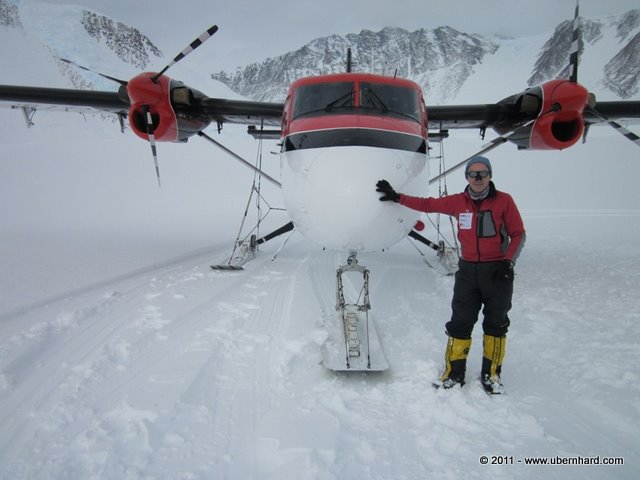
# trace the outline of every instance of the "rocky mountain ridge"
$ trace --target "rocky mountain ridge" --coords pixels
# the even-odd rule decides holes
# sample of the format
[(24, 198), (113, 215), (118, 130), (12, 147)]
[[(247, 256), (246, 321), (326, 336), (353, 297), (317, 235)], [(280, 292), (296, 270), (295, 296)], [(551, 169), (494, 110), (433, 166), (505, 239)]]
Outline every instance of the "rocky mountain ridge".
[(0, 26), (9, 27), (21, 27), (17, 5), (7, 0), (0, 0)]
[[(420, 29), (412, 32), (399, 28), (385, 28), (378, 32), (363, 29), (359, 34), (335, 35), (319, 38), (294, 51), (228, 72), (213, 73), (211, 77), (222, 82), (233, 90), (251, 99), (269, 101), (282, 101), (291, 82), (305, 76), (341, 72), (345, 71), (345, 51), (351, 47), (356, 70), (408, 77), (418, 82), (431, 97), (444, 101), (453, 101), (464, 84), (472, 78), (478, 66), (492, 57), (500, 57), (505, 43), (514, 41), (464, 33), (449, 27), (440, 27), (433, 29)], [(607, 57), (598, 59), (604, 65), (595, 83), (602, 85), (621, 99), (630, 99), (640, 92), (639, 64), (640, 48), (640, 10), (632, 10), (624, 14), (597, 19), (581, 18), (582, 28), (581, 59), (587, 49), (601, 43), (606, 43)], [(572, 21), (564, 21), (557, 27), (544, 44), (539, 46), (539, 52), (528, 78), (527, 85), (532, 86), (554, 78), (567, 76)], [(618, 43), (610, 41), (613, 36)]]
[[(430, 29), (422, 28), (412, 32), (399, 28), (388, 27), (376, 32), (366, 29), (356, 33), (318, 38), (295, 50), (242, 67), (230, 72), (220, 71), (210, 76), (246, 98), (265, 101), (282, 101), (291, 82), (305, 76), (341, 72), (345, 71), (346, 50), (352, 48), (354, 70), (411, 78), (421, 85), (428, 96), (431, 104), (481, 101), (476, 93), (483, 88), (493, 91), (498, 83), (506, 95), (553, 78), (566, 77), (571, 35), (571, 21), (567, 20), (547, 35), (520, 39), (489, 38), (459, 31), (447, 26)], [(18, 29), (30, 36), (41, 36), (41, 42), (54, 58), (69, 57), (79, 63), (98, 64), (107, 56), (113, 56), (115, 63), (107, 61), (108, 66), (130, 65), (137, 71), (159, 64), (163, 54), (151, 40), (134, 27), (82, 7), (41, 4), (31, 7), (29, 2), (18, 0), (0, 0), (0, 28)], [(639, 9), (616, 15), (593, 19), (582, 17), (580, 81), (608, 99), (640, 99), (640, 13)], [(76, 87), (101, 89), (110, 88), (100, 78), (60, 62), (60, 70)], [(487, 95), (493, 101), (500, 99)], [(43, 13), (42, 8), (52, 9)]]
[(475, 65), (481, 63), (486, 55), (494, 54), (500, 48), (497, 43), (477, 35), (467, 34), (446, 26), (433, 29), (422, 29), (412, 32), (399, 28), (385, 28), (378, 32), (363, 30), (358, 34), (349, 34), (345, 36), (334, 35), (317, 39), (295, 51), (238, 69), (232, 74), (221, 72), (212, 74), (212, 78), (221, 81), (235, 91), (255, 100), (275, 101), (284, 99), (288, 85), (293, 81), (304, 76), (345, 72), (345, 52), (351, 47), (355, 70), (367, 71), (416, 79), (430, 90), (432, 86), (427, 72), (445, 72), (449, 79), (449, 96), (454, 97), (460, 87)]
[(158, 62), (154, 61), (164, 56), (151, 40), (136, 28), (80, 6), (68, 5), (34, 4), (17, 0), (0, 0), (0, 28), (18, 29), (26, 36), (38, 40), (45, 51), (58, 61), (61, 73), (70, 79), (71, 83), (78, 88), (105, 88), (105, 84), (92, 74), (70, 66), (58, 59), (67, 58), (81, 64), (92, 58), (102, 59), (111, 55), (124, 64), (132, 66), (137, 70), (145, 69)]
[(159, 57), (163, 57), (162, 52), (144, 35), (137, 29), (127, 25), (121, 22), (117, 22), (105, 16), (89, 11), (84, 11), (82, 23), (88, 35), (99, 42), (103, 42), (109, 48), (124, 62), (135, 66), (141, 69), (146, 69), (151, 62), (151, 56)]
[[(604, 65), (601, 81), (606, 87), (613, 91), (621, 98), (626, 99), (638, 94), (640, 89), (639, 82), (640, 69), (638, 68), (640, 57), (640, 10), (632, 10), (620, 16), (599, 20), (581, 19), (581, 30), (580, 55), (583, 55), (585, 50), (594, 47), (598, 42), (602, 41), (607, 31), (613, 32), (621, 47)], [(556, 28), (551, 37), (544, 45), (528, 81), (529, 86), (537, 85), (552, 78), (568, 76), (568, 65), (567, 60), (572, 38), (572, 22), (566, 20)]]

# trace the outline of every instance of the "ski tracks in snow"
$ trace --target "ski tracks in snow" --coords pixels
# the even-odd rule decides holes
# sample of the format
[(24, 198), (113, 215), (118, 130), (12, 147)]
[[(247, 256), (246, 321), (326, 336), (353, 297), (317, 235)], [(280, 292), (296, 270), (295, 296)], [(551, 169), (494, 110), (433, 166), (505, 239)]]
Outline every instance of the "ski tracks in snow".
[[(305, 305), (306, 296), (296, 301), (296, 291), (306, 268), (304, 261), (283, 258), (273, 265), (266, 256), (257, 259), (242, 272), (215, 272), (208, 269), (209, 253), (176, 265), (143, 272), (133, 278), (81, 292), (20, 313), (22, 324), (33, 323), (3, 344), (0, 353), (0, 385), (3, 432), (0, 458), (1, 478), (47, 477), (52, 478), (86, 478), (96, 475), (106, 478), (191, 478), (248, 478), (273, 462), (273, 438), (282, 428), (269, 414), (261, 421), (274, 393), (286, 394), (285, 381), (293, 363), (304, 356), (310, 344), (318, 351), (324, 339), (323, 331), (305, 328), (317, 307)], [(34, 451), (41, 452), (35, 463), (31, 455)], [(302, 319), (306, 325), (291, 324)]]
[[(372, 312), (391, 370), (374, 374), (335, 374), (321, 367), (321, 347), (327, 336), (327, 325), (335, 319), (335, 271), (346, 257), (308, 248), (304, 241), (290, 242), (274, 263), (263, 253), (240, 272), (211, 271), (208, 267), (216, 252), (204, 253), (62, 298), (21, 313), (20, 322), (11, 321), (11, 337), (0, 344), (0, 420), (3, 426), (0, 449), (0, 478), (87, 478), (358, 479), (412, 479), (437, 473), (439, 479), (536, 476), (523, 465), (480, 467), (480, 456), (554, 456), (558, 454), (628, 454), (635, 426), (618, 420), (613, 410), (598, 403), (608, 398), (585, 390), (591, 371), (578, 369), (587, 359), (575, 364), (555, 380), (548, 378), (542, 360), (564, 358), (540, 347), (553, 344), (554, 323), (543, 318), (551, 314), (577, 324), (562, 336), (582, 331), (584, 323), (570, 311), (559, 311), (564, 303), (538, 285), (548, 273), (527, 272), (526, 262), (521, 269), (529, 295), (519, 294), (505, 380), (508, 393), (500, 398), (487, 397), (477, 382), (482, 348), (481, 331), (475, 333), (468, 369), (468, 386), (452, 391), (434, 391), (430, 384), (440, 370), (453, 280), (430, 271), (410, 247), (359, 258), (371, 271)], [(616, 422), (620, 437), (594, 442), (603, 422)], [(547, 468), (543, 473), (550, 478), (565, 478), (568, 470)], [(557, 395), (562, 388), (569, 394), (585, 394), (582, 403)], [(584, 478), (597, 478), (603, 470), (579, 470)], [(345, 288), (356, 296), (360, 285), (348, 279)], [(577, 285), (575, 292), (588, 292), (586, 285)], [(624, 418), (638, 418), (635, 412), (627, 412)], [(615, 405), (629, 408), (623, 400)]]

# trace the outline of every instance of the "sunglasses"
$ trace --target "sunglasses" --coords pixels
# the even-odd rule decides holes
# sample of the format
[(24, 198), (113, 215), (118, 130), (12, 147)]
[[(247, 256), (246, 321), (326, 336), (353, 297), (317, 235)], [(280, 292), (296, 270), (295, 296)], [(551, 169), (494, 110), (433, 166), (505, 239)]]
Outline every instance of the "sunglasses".
[(483, 170), (481, 171), (471, 171), (466, 173), (466, 176), (473, 179), (484, 179), (489, 176), (489, 172), (487, 170)]

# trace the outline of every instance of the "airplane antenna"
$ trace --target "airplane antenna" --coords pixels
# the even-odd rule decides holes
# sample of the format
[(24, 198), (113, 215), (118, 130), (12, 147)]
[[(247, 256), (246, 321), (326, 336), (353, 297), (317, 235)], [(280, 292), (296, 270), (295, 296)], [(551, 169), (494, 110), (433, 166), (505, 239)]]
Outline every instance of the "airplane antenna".
[(166, 66), (158, 73), (151, 78), (152, 83), (156, 83), (160, 76), (162, 76), (167, 70), (185, 57), (201, 45), (218, 31), (218, 25), (213, 25), (199, 36), (193, 41), (184, 49)]

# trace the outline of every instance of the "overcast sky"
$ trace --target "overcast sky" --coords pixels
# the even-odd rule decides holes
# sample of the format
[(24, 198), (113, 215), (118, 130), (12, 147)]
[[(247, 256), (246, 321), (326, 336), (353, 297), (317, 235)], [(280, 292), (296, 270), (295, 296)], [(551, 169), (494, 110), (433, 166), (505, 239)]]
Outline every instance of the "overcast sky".
[[(221, 28), (214, 40), (216, 47), (208, 45), (207, 54), (223, 68), (227, 69), (280, 54), (299, 47), (318, 37), (334, 34), (356, 33), (364, 29), (377, 31), (386, 26), (400, 27), (410, 30), (448, 25), (465, 32), (489, 35), (522, 36), (551, 31), (557, 24), (573, 15), (576, 0), (384, 0), (377, 2), (370, 0), (235, 0), (155, 0), (151, 2), (139, 2), (128, 0), (26, 0), (50, 3), (82, 5), (137, 27), (169, 56), (176, 54), (194, 38), (211, 25), (216, 24)], [(582, 15), (592, 17), (624, 12), (640, 6), (639, 0), (581, 0), (580, 5)]]

